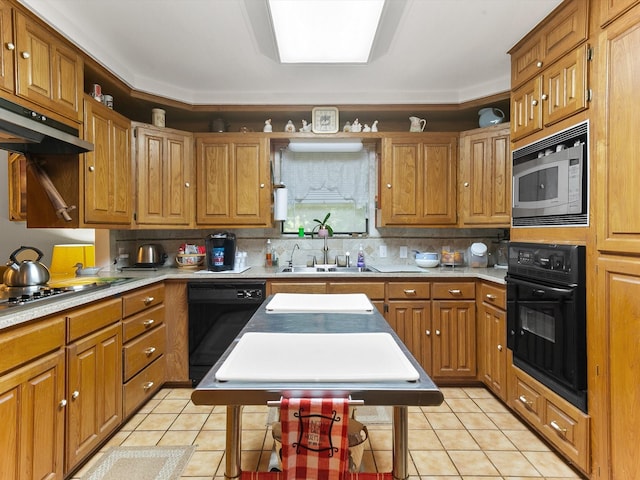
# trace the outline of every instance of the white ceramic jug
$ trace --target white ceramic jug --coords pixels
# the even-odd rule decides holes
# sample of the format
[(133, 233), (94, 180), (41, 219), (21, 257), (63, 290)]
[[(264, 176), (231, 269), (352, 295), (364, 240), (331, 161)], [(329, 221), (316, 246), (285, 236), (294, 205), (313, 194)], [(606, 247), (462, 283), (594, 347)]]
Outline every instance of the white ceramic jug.
[(410, 127), (409, 131), (412, 132), (423, 132), (427, 122), (426, 119), (421, 119), (417, 117), (413, 116), (411, 116), (410, 118), (409, 116), (410, 123)]

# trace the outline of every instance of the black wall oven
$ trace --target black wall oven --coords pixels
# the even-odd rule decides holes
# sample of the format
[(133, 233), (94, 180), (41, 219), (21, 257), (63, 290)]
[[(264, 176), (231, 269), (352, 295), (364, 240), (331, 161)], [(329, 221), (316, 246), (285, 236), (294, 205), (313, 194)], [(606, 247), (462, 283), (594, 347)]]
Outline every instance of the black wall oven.
[(585, 282), (585, 247), (574, 245), (557, 245), (510, 242), (507, 275), (507, 345), (513, 352), (514, 364), (583, 411), (587, 413), (586, 311)]

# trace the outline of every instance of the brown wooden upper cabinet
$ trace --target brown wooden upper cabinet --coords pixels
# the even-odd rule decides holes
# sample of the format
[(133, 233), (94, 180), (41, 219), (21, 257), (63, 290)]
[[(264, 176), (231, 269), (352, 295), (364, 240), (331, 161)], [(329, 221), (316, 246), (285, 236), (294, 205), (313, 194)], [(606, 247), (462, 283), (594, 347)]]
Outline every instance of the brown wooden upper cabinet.
[(85, 139), (94, 144), (94, 151), (84, 154), (84, 221), (88, 224), (121, 225), (130, 225), (132, 217), (132, 202), (131, 198), (132, 182), (130, 121), (121, 115), (86, 95), (84, 111), (85, 115)]
[(268, 227), (272, 225), (271, 212), (271, 195), (272, 189), (269, 165), (269, 140), (266, 136), (245, 134), (246, 135), (212, 133), (214, 134), (197, 134), (196, 142), (196, 223), (201, 226), (232, 227), (242, 226), (247, 227)]
[(195, 187), (194, 182), (195, 177), (193, 155), (193, 135), (187, 132), (163, 128), (157, 128), (150, 125), (133, 123), (136, 149), (135, 154), (137, 208), (136, 209), (136, 222), (138, 226), (160, 226), (164, 227), (177, 226), (187, 227), (194, 224), (193, 208)]
[(9, 3), (4, 0), (0, 0), (0, 40), (2, 43), (0, 50), (0, 88), (14, 94), (14, 59), (15, 43), (13, 38), (12, 17), (12, 9)]
[(640, 2), (640, 0), (609, 0), (594, 3), (601, 11), (593, 13), (599, 14), (600, 21), (600, 25), (603, 26), (607, 24), (614, 19), (632, 7)]
[(380, 163), (379, 226), (405, 226), (414, 227), (455, 225), (457, 220), (456, 203), (456, 193), (458, 133), (415, 133), (411, 134), (384, 137)]
[[(15, 42), (4, 43), (3, 56), (9, 57), (11, 52), (16, 56), (17, 78), (14, 91), (18, 96), (38, 104), (77, 122), (81, 120), (80, 116), (83, 87), (83, 62), (75, 49), (65, 43), (42, 25), (19, 12), (15, 10)], [(6, 15), (3, 15), (2, 35), (5, 35), (6, 23)], [(1, 9), (6, 13), (6, 6)]]
[(511, 166), (509, 125), (497, 125), (460, 133), (459, 186), (459, 220), (461, 226), (477, 227), (510, 227), (511, 217)]

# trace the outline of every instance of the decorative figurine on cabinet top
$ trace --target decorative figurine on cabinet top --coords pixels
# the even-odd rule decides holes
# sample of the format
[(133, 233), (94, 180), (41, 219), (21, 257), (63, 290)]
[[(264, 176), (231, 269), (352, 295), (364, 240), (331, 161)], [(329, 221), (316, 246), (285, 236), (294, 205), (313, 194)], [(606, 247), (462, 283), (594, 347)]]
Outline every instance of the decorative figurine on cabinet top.
[(358, 133), (362, 131), (362, 126), (360, 123), (358, 118), (356, 118), (352, 124), (351, 127), (351, 132), (353, 132)]
[(292, 121), (290, 119), (285, 126), (284, 131), (288, 133), (294, 133), (296, 130), (294, 125)]
[(307, 121), (303, 119), (302, 122), (302, 127), (298, 130), (301, 132), (311, 132), (312, 126), (312, 125), (307, 122)]
[(265, 124), (263, 128), (263, 132), (271, 132), (273, 131), (271, 121), (271, 119), (268, 119), (264, 121)]
[(378, 120), (375, 120), (372, 125), (371, 128), (371, 132), (378, 132)]

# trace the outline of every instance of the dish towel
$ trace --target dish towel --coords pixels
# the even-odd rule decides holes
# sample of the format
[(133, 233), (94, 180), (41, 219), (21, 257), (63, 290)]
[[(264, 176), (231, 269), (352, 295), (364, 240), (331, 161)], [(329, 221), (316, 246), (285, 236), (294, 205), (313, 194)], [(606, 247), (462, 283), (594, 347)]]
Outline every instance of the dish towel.
[(280, 407), (280, 414), (282, 429), (282, 452), (283, 476), (285, 480), (313, 479), (318, 480), (342, 480), (346, 477), (349, 466), (348, 424), (349, 418), (349, 406), (348, 399), (340, 398), (283, 398)]

